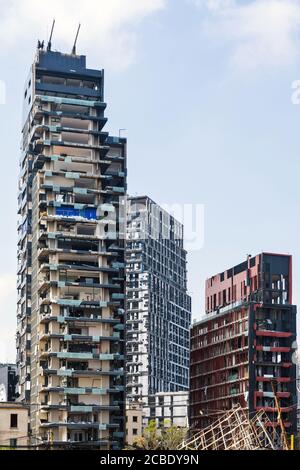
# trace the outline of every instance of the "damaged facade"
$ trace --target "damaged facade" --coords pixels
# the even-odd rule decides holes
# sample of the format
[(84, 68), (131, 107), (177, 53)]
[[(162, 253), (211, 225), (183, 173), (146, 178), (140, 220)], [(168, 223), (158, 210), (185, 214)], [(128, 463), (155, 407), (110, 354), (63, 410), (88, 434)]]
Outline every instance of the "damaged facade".
[(254, 257), (249, 256), (246, 261), (211, 278), (206, 281), (206, 318), (194, 324), (191, 331), (190, 417), (192, 428), (198, 429), (210, 424), (220, 412), (239, 405), (249, 410), (250, 418), (256, 412), (262, 410), (266, 412), (269, 420), (269, 427), (278, 430), (277, 412), (274, 397), (274, 391), (278, 399), (287, 435), (296, 434), (296, 366), (294, 357), (296, 334), (296, 306), (292, 305), (292, 257), (287, 255), (262, 253)]
[(18, 262), (18, 323), (17, 340), (20, 401), (31, 403), (30, 428), (33, 443), (43, 445), (92, 447), (99, 449), (122, 448), (124, 436), (124, 300), (125, 296), (124, 275), (124, 235), (118, 198), (126, 193), (126, 139), (109, 136), (103, 129), (107, 120), (104, 116), (105, 105), (103, 93), (104, 71), (87, 69), (85, 56), (38, 50), (25, 87), (24, 98), (23, 137), (19, 185)]
[(143, 406), (144, 425), (151, 419), (156, 419), (157, 392), (170, 392), (187, 391), (189, 386), (189, 331), (191, 320), (191, 300), (187, 292), (186, 252), (183, 246), (183, 225), (163, 209), (146, 196), (129, 198), (126, 259), (127, 308), (126, 323), (126, 373), (127, 407), (130, 411), (138, 402)]

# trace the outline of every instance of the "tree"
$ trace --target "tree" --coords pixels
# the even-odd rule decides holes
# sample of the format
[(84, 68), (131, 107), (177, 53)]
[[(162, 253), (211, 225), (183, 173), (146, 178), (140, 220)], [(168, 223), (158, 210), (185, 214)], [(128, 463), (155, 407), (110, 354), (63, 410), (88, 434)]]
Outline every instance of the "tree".
[(177, 448), (185, 438), (187, 433), (187, 429), (173, 425), (167, 420), (163, 422), (162, 426), (158, 427), (155, 420), (151, 420), (147, 426), (144, 430), (143, 435), (134, 441), (133, 447), (137, 449), (152, 450), (176, 450)]

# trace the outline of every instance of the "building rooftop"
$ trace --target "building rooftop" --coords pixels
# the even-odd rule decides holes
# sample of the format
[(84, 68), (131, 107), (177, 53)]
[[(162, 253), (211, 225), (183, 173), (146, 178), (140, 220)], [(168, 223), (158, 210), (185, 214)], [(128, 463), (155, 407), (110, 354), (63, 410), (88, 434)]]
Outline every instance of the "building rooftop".
[(27, 404), (19, 402), (0, 402), (0, 408), (7, 408), (12, 409), (10, 408), (19, 409), (29, 409), (29, 404)]
[(64, 53), (57, 51), (38, 50), (35, 62), (37, 67), (45, 71), (47, 70), (60, 71), (60, 70), (65, 73), (67, 71), (76, 74), (84, 73), (84, 75), (89, 75), (92, 77), (101, 77), (103, 74), (103, 70), (89, 69), (86, 66), (86, 55), (77, 55)]
[[(225, 273), (231, 271), (233, 272), (233, 275), (243, 271), (247, 269), (248, 265), (248, 259), (246, 259), (246, 260), (232, 267), (226, 269), (211, 276), (207, 278), (207, 281), (215, 277), (220, 275), (220, 276)], [(292, 257), (292, 255), (285, 253), (284, 253), (283, 253), (261, 252), (254, 256), (250, 255), (248, 255), (248, 256), (250, 260), (250, 265), (254, 262), (257, 257), (257, 256), (264, 255), (278, 257)]]

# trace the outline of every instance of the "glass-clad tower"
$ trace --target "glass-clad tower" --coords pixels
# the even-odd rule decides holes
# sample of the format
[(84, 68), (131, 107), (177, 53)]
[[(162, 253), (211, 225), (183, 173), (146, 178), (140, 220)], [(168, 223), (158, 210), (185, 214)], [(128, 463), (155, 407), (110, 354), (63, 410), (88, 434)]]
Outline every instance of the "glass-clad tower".
[(127, 408), (129, 410), (138, 405), (142, 407), (145, 425), (150, 418), (155, 418), (156, 395), (160, 392), (170, 392), (187, 391), (189, 387), (189, 347), (191, 315), (191, 299), (187, 293), (187, 269), (186, 252), (183, 245), (184, 226), (147, 196), (129, 197), (127, 227), (126, 270), (127, 290), (126, 331), (126, 374)]
[(106, 122), (103, 89), (105, 72), (86, 68), (86, 56), (44, 50), (41, 43), (24, 89), (23, 143), (20, 162), (18, 244), (18, 303), (17, 358), (19, 374), (19, 401), (30, 402), (30, 424), (32, 440), (35, 444), (57, 447), (90, 447), (100, 449), (122, 448), (124, 435), (124, 276), (124, 234), (121, 221), (122, 197), (126, 191), (126, 139), (109, 136), (103, 129)]

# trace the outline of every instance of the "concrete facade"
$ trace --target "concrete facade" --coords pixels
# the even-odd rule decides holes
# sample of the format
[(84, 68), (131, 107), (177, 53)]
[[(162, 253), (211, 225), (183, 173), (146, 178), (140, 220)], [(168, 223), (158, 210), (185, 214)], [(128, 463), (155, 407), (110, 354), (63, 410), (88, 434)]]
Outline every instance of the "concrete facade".
[(189, 423), (188, 422), (188, 408), (189, 392), (160, 392), (155, 395), (155, 417), (151, 418), (155, 420), (158, 426), (173, 426), (187, 428)]
[(144, 418), (144, 414), (145, 412), (141, 403), (136, 402), (132, 403), (128, 403), (126, 407), (126, 443), (130, 446), (134, 445), (135, 440), (139, 437), (141, 437), (143, 432)]
[(26, 83), (24, 94), (23, 145), (20, 163), (18, 247), (18, 323), (17, 340), (20, 401), (31, 403), (31, 424), (32, 439), (47, 446), (75, 448), (119, 449), (123, 446), (125, 418), (124, 393), (124, 339), (125, 265), (124, 261), (125, 235), (122, 231), (120, 198), (126, 193), (126, 139), (109, 136), (105, 131), (104, 70), (87, 69), (85, 56), (55, 52), (39, 48)]
[(24, 450), (28, 445), (28, 437), (29, 415), (29, 406), (14, 402), (0, 402), (0, 448), (17, 448), (21, 446)]

